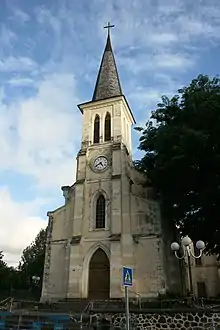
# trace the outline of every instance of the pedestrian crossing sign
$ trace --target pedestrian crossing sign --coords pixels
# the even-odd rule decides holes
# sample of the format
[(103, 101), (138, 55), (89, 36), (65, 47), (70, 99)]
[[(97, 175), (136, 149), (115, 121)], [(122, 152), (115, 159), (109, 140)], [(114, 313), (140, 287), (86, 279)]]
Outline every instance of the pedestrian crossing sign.
[(123, 286), (130, 286), (130, 288), (133, 284), (133, 269), (129, 267), (123, 267), (122, 274), (122, 282)]

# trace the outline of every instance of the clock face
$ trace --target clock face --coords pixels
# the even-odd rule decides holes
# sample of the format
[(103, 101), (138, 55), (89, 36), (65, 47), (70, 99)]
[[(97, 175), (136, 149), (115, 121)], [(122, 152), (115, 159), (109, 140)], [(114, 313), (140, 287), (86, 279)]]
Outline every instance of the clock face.
[(108, 160), (107, 158), (103, 156), (101, 156), (97, 157), (94, 161), (93, 166), (93, 170), (99, 172), (106, 170), (106, 169), (108, 166)]

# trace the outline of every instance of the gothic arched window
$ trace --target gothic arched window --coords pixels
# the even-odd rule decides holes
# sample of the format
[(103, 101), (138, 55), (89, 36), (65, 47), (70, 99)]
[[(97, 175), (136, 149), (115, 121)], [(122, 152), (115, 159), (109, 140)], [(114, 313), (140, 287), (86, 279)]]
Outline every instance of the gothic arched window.
[(104, 140), (106, 141), (110, 141), (111, 139), (111, 117), (109, 113), (107, 112), (105, 119), (105, 133)]
[(94, 137), (93, 142), (95, 143), (99, 143), (100, 133), (100, 118), (97, 114), (94, 121)]
[(97, 200), (96, 205), (96, 218), (95, 227), (101, 229), (101, 228), (105, 228), (105, 215), (106, 209), (105, 211), (106, 205), (105, 197), (102, 195), (100, 195)]

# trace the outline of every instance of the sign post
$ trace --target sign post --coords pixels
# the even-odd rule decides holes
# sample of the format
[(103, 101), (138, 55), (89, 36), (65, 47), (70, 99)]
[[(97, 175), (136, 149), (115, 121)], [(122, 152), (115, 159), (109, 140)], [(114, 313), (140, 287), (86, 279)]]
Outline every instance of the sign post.
[(129, 309), (129, 292), (128, 288), (133, 286), (133, 269), (129, 267), (123, 267), (122, 272), (122, 283), (125, 289), (125, 302), (126, 320), (126, 330), (130, 330)]

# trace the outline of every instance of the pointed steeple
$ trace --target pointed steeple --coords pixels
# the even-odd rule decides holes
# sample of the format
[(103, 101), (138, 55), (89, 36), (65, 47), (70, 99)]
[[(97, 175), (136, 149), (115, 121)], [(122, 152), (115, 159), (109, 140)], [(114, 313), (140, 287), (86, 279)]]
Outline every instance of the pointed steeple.
[(108, 33), (107, 40), (105, 48), (100, 67), (93, 95), (92, 101), (104, 100), (104, 99), (117, 96), (121, 96), (122, 95), (122, 91), (120, 83), (116, 65), (112, 48), (111, 43), (109, 28), (114, 26), (111, 26), (109, 22), (108, 25), (104, 28), (108, 28)]

